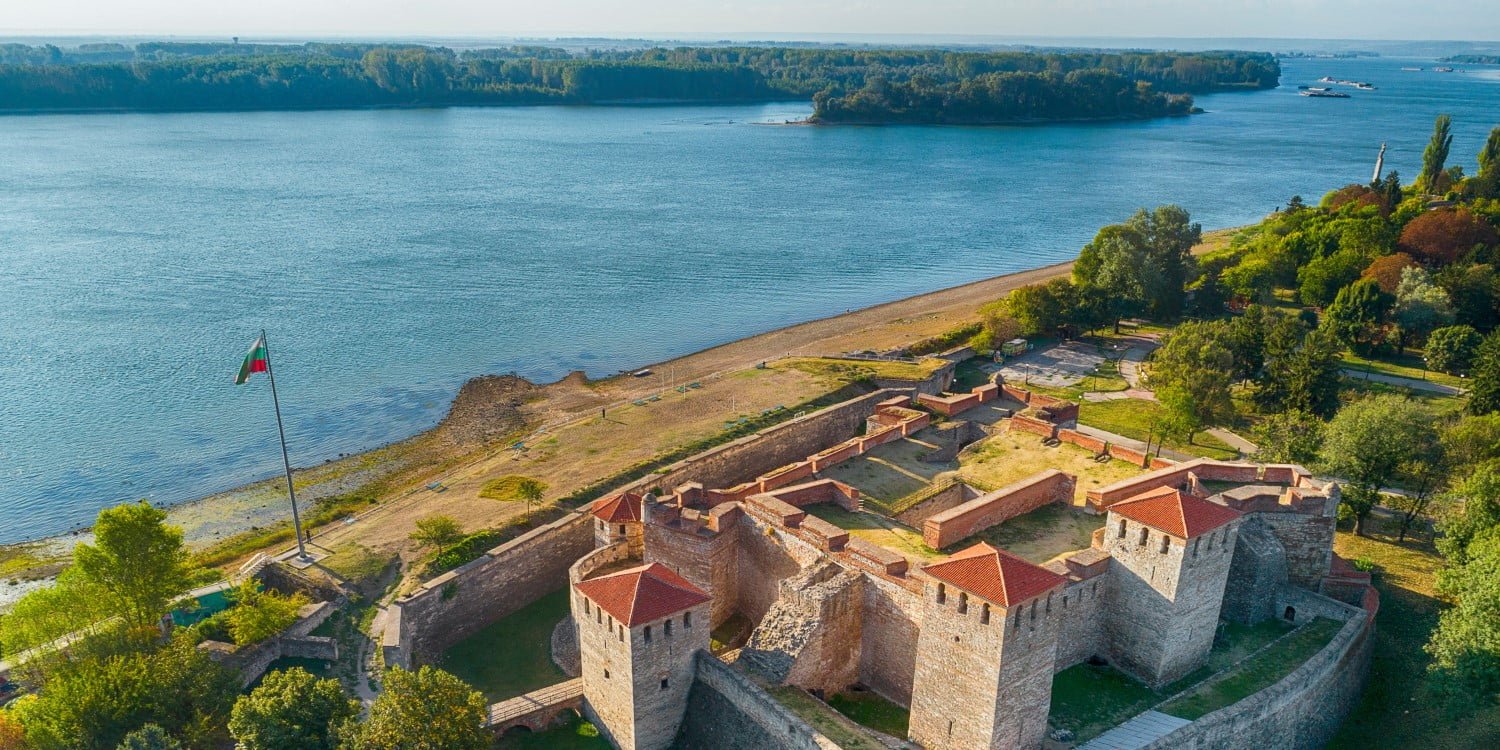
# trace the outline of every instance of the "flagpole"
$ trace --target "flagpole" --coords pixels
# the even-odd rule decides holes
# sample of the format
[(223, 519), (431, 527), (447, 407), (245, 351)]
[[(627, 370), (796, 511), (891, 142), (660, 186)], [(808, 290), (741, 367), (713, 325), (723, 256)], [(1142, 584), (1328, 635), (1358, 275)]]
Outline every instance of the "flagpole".
[(290, 465), (284, 430), (279, 405), (274, 376), (274, 369), (269, 349), (269, 345), (265, 330), (263, 328), (261, 338), (265, 348), (266, 362), (277, 423), (289, 497), (293, 514), (294, 526), (298, 552), (298, 557), (303, 560), (309, 559), (305, 549), (300, 519), (295, 494), (292, 472)]

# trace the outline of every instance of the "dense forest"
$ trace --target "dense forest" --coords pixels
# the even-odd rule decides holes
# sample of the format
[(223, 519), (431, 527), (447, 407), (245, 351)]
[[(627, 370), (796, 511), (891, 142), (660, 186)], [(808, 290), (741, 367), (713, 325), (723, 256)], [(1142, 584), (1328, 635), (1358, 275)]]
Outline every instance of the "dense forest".
[(1442, 61), (1449, 62), (1467, 64), (1479, 64), (1500, 65), (1500, 55), (1461, 54), (1449, 57)]
[(1281, 71), (1273, 56), (1257, 53), (954, 52), (938, 50), (854, 50), (835, 48), (661, 48), (571, 53), (562, 49), (531, 46), (461, 51), (438, 47), (343, 44), (144, 43), (139, 45), (95, 44), (65, 49), (54, 46), (0, 45), (0, 111), (221, 110), (677, 101), (732, 102), (815, 98), (819, 121), (961, 122), (1157, 116), (1189, 112), (1193, 92), (1275, 87)]

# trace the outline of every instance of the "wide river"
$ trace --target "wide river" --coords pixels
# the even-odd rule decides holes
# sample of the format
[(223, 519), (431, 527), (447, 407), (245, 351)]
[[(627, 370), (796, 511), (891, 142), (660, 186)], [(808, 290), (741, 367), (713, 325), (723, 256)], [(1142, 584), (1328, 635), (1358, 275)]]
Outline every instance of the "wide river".
[[(54, 534), (88, 522), (105, 505), (136, 498), (182, 501), (276, 474), (279, 458), (266, 383), (230, 384), (245, 350), (262, 327), (269, 329), (294, 463), (306, 465), (408, 436), (437, 422), (460, 383), (473, 375), (514, 371), (540, 382), (580, 368), (597, 377), (803, 320), (1069, 258), (1104, 224), (1125, 219), (1135, 208), (1175, 201), (1209, 228), (1250, 223), (1298, 193), (1312, 200), (1331, 188), (1368, 179), (1379, 143), (1389, 142), (1388, 165), (1412, 178), (1435, 114), (1448, 111), (1456, 120), (1452, 162), (1468, 167), (1500, 108), (1500, 69), (1445, 74), (1399, 70), (1431, 60), (1287, 61), (1281, 90), (1200, 97), (1203, 116), (1135, 123), (1025, 127), (772, 127), (810, 113), (803, 103), (727, 107), (549, 108), (33, 116), (0, 118), (0, 543)], [(1375, 82), (1379, 89), (1338, 101), (1301, 98), (1295, 87), (1324, 75)]]

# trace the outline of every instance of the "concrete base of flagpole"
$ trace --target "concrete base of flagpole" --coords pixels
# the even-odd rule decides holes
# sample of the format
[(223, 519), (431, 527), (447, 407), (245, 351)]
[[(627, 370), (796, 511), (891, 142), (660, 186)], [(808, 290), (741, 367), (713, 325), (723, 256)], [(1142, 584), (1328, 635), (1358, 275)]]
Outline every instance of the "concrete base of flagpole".
[(310, 546), (305, 557), (299, 555), (295, 549), (277, 556), (277, 560), (299, 570), (308, 568), (330, 555), (328, 552)]

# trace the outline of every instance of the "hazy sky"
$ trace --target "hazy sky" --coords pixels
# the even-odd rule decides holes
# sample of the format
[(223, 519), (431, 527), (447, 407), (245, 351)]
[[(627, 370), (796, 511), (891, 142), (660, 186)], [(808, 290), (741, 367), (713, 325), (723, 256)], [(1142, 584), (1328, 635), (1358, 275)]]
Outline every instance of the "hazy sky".
[(371, 35), (404, 36), (622, 35), (805, 34), (919, 34), (1079, 36), (1258, 37), (1481, 40), (1500, 40), (1500, 0), (0, 0), (0, 32), (222, 35)]

